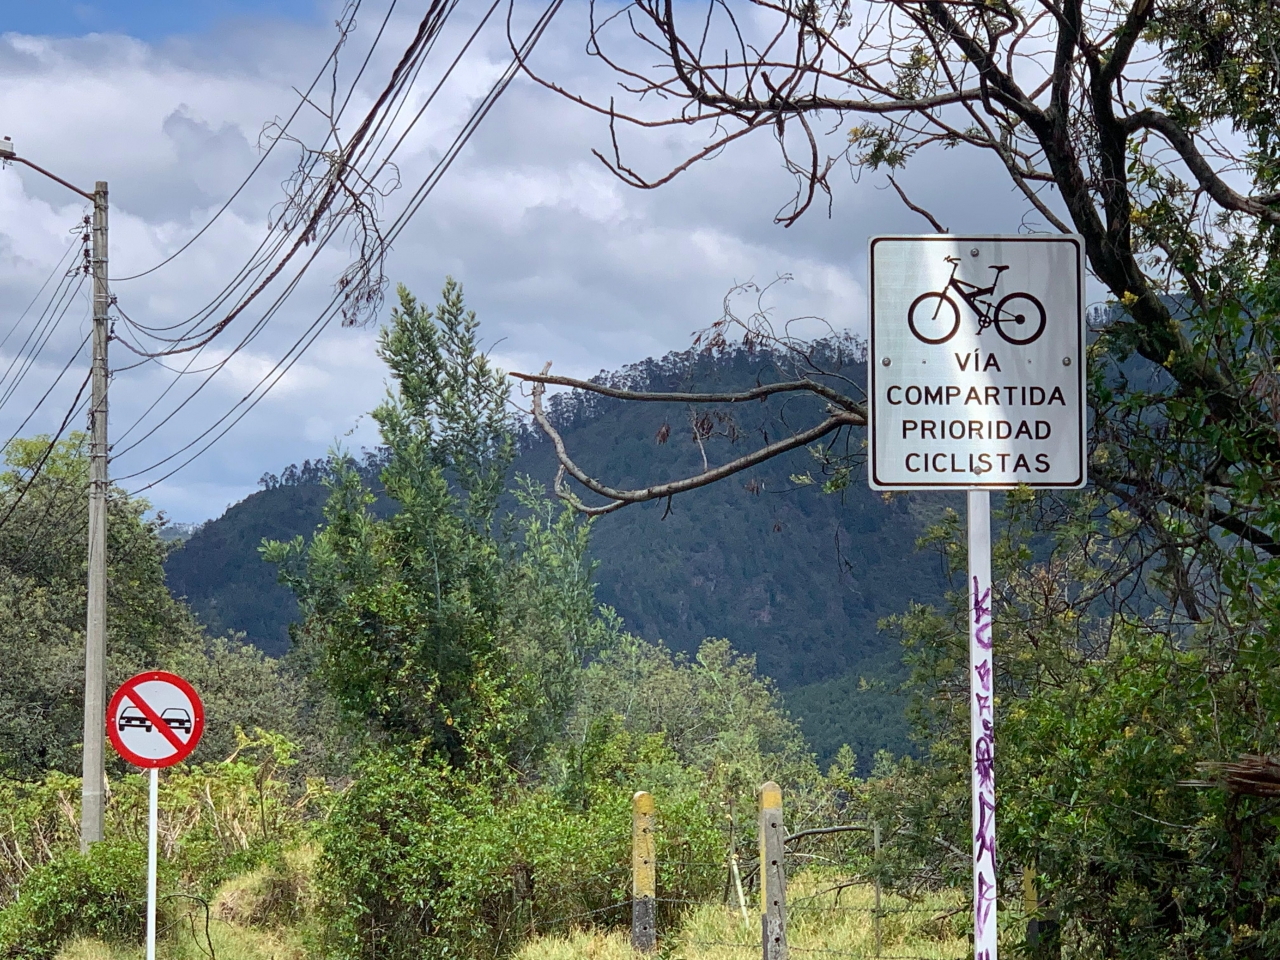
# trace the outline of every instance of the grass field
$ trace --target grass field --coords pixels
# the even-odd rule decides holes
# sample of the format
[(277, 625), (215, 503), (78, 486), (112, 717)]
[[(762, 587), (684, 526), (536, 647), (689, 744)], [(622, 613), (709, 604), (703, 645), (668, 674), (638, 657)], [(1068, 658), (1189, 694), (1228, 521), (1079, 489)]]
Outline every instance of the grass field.
[[(874, 891), (863, 883), (840, 889), (842, 877), (805, 872), (788, 883), (788, 945), (797, 959), (875, 958), (877, 954)], [(959, 927), (963, 917), (963, 898), (958, 895), (934, 895), (915, 902), (885, 895), (881, 900), (880, 955), (885, 958), (918, 958), (922, 960), (961, 960), (969, 955), (969, 938)], [(685, 914), (678, 928), (659, 940), (662, 955), (685, 960), (754, 960), (761, 955), (759, 913), (749, 908), (746, 920), (738, 909), (709, 904), (693, 907)], [(628, 931), (579, 930), (560, 936), (544, 936), (529, 941), (517, 955), (517, 960), (633, 960)]]
[[(810, 871), (794, 877), (788, 885), (788, 944), (796, 960), (837, 960), (841, 957), (872, 959), (877, 953), (874, 891), (864, 883), (841, 888), (842, 876)], [(948, 892), (910, 901), (885, 894), (881, 904), (879, 955), (887, 960), (962, 960), (970, 953), (961, 894)], [(692, 905), (675, 929), (660, 934), (660, 955), (681, 960), (755, 960), (760, 954), (760, 922), (757, 910), (750, 908), (745, 920), (741, 911), (721, 904)], [(319, 960), (308, 955), (300, 935), (288, 929), (263, 929), (217, 919), (216, 912), (207, 930), (217, 960)], [(542, 935), (529, 940), (516, 955), (516, 960), (634, 960), (627, 931), (584, 928), (559, 935)], [(203, 910), (184, 923), (177, 942), (166, 942), (157, 950), (160, 960), (208, 960), (210, 944), (205, 941)], [(112, 948), (95, 942), (79, 941), (64, 948), (56, 960), (142, 960), (142, 949)]]
[[(210, 924), (209, 941), (205, 941), (202, 920), (195, 938), (187, 928), (176, 942), (166, 942), (157, 945), (157, 960), (210, 960), (210, 946), (217, 960), (311, 960), (298, 937), (287, 931), (247, 928), (215, 921)], [(56, 960), (144, 960), (144, 948), (110, 947), (95, 941), (80, 940), (68, 945), (57, 956)]]

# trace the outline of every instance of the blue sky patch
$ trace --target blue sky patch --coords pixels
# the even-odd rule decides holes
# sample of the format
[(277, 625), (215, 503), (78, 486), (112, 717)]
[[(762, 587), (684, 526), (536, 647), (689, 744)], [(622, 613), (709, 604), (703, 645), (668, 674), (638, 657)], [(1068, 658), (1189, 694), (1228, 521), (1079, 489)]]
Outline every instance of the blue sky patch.
[(124, 33), (145, 41), (153, 41), (176, 35), (199, 33), (222, 21), (238, 19), (263, 19), (309, 21), (317, 20), (328, 5), (317, 0), (97, 0), (91, 3), (72, 0), (0, 0), (0, 31), (53, 36), (76, 36), (94, 32)]

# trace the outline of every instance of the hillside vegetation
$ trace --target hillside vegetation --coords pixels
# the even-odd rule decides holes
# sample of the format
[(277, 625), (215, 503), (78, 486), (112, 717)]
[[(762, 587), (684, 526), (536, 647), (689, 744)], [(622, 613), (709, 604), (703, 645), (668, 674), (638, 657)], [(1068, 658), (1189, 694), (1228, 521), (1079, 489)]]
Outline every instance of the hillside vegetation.
[[(937, 602), (945, 586), (938, 559), (916, 550), (915, 540), (952, 498), (948, 496), (882, 498), (857, 481), (834, 493), (824, 492), (812, 458), (802, 449), (736, 480), (695, 491), (667, 505), (650, 503), (603, 517), (593, 524), (589, 555), (596, 564), (597, 598), (615, 609), (630, 632), (691, 654), (705, 637), (726, 637), (777, 682), (821, 757), (828, 760), (847, 741), (866, 759), (885, 747), (900, 755), (909, 749), (900, 699), (884, 686), (900, 676), (898, 643), (877, 630), (878, 621), (915, 603)], [(263, 488), (199, 529), (165, 561), (169, 586), (212, 632), (237, 631), (270, 655), (280, 656), (289, 649), (288, 625), (297, 619), (297, 602), (258, 553), (262, 540), (311, 536), (322, 522), (325, 469), (316, 462), (263, 478)], [(586, 468), (620, 483), (692, 473), (701, 465), (701, 450), (693, 438), (691, 417), (707, 411), (562, 396), (552, 407), (572, 452)], [(608, 377), (636, 389), (712, 391), (749, 386), (774, 373), (772, 356), (743, 350), (710, 357), (690, 352), (642, 362)], [(717, 424), (715, 434), (704, 441), (709, 458), (729, 459), (753, 436), (782, 430), (788, 412), (779, 404), (759, 404)], [(540, 435), (526, 429), (510, 474), (550, 484), (555, 474), (553, 451)], [(376, 457), (361, 470), (376, 486)], [(854, 360), (848, 375), (861, 379), (861, 364)], [(392, 509), (384, 497), (374, 509)], [(881, 681), (868, 691), (864, 679)]]

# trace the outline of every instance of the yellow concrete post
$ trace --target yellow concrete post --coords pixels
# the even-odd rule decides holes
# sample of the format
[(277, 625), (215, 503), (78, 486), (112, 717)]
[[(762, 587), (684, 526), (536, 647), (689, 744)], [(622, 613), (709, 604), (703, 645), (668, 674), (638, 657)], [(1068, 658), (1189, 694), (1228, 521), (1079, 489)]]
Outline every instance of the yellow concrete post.
[(655, 807), (652, 795), (643, 790), (633, 795), (632, 868), (633, 889), (632, 916), (632, 947), (638, 951), (651, 952), (656, 949), (656, 852), (654, 831), (655, 821)]
[(880, 826), (878, 822), (873, 821), (873, 844), (876, 869), (874, 885), (875, 909), (874, 919), (875, 931), (876, 957), (880, 957), (882, 952), (882, 886), (880, 877), (881, 855), (881, 841)]
[(781, 788), (770, 780), (760, 787), (759, 808), (759, 830), (762, 942), (764, 960), (787, 960), (786, 924), (785, 861), (786, 830), (784, 824)]
[[(1044, 947), (1046, 942), (1054, 942), (1055, 936), (1058, 926), (1057, 912), (1040, 896), (1036, 880), (1038, 873), (1036, 865), (1033, 863), (1023, 867), (1024, 912), (1027, 918), (1026, 929), (1026, 944), (1029, 948)], [(1051, 948), (1050, 952), (1056, 955), (1060, 952), (1060, 948)]]

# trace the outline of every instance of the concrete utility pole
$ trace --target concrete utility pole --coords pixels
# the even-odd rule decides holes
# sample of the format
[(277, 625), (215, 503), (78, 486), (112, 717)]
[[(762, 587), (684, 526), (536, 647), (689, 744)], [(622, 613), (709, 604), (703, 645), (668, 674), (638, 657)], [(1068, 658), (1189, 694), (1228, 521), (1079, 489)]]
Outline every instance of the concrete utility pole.
[(90, 414), (90, 463), (85, 693), (84, 700), (81, 835), (82, 852), (103, 838), (105, 786), (104, 750), (105, 746), (106, 554), (106, 498), (109, 487), (107, 417), (109, 320), (108, 249), (108, 183), (99, 180), (92, 195), (22, 157), (17, 156), (11, 140), (7, 137), (0, 141), (0, 161), (20, 162), (93, 202), (91, 266), (93, 283), (92, 390)]
[(102, 180), (95, 183), (91, 257), (93, 278), (92, 393), (90, 413), (90, 473), (88, 551), (88, 599), (87, 603), (81, 834), (81, 851), (103, 838), (105, 775), (104, 760), (106, 610), (106, 500), (108, 489), (108, 378), (107, 359), (109, 334), (108, 241), (108, 183)]

